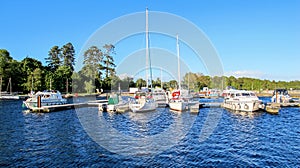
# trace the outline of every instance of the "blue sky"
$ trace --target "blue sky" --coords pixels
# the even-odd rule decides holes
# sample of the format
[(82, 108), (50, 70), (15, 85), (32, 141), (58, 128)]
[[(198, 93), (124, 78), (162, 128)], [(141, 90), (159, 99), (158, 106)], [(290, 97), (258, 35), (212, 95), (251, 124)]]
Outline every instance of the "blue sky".
[[(300, 1), (268, 0), (253, 0), (249, 1), (237, 0), (208, 0), (204, 1), (194, 0), (179, 1), (169, 0), (162, 1), (156, 0), (147, 1), (137, 0), (85, 1), (81, 0), (75, 1), (62, 1), (54, 0), (50, 1), (17, 0), (1, 1), (0, 20), (1, 24), (0, 33), (0, 47), (8, 50), (15, 60), (21, 60), (27, 56), (43, 61), (51, 47), (55, 45), (61, 46), (69, 42), (73, 43), (78, 57), (81, 49), (95, 31), (112, 20), (136, 12), (143, 12), (147, 6), (150, 11), (160, 11), (174, 14), (184, 18), (196, 25), (204, 32), (216, 49), (221, 60), (226, 75), (245, 76), (256, 77), (261, 79), (282, 80), (300, 80), (300, 70), (299, 66), (300, 58)], [(144, 46), (144, 36), (137, 36), (118, 44), (116, 49), (117, 53), (115, 58), (118, 65), (127, 55)], [(176, 53), (175, 42), (169, 43), (170, 39), (161, 37), (150, 33), (151, 45), (171, 50)], [(192, 60), (186, 59), (186, 63), (192, 71), (197, 72), (207, 73), (204, 66)], [(182, 44), (181, 54), (183, 58), (192, 53)], [(128, 42), (139, 43), (136, 47), (128, 47)]]

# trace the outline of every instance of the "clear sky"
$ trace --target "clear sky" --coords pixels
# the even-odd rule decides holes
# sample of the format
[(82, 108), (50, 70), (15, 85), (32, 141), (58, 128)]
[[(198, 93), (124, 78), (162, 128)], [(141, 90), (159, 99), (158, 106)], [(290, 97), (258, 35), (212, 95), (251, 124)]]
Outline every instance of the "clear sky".
[[(241, 0), (187, 0), (183, 1), (175, 0), (149, 0), (145, 1), (141, 0), (112, 0), (108, 1), (90, 0), (65, 1), (57, 0), (46, 1), (20, 0), (9, 0), (5, 1), (1, 1), (0, 20), (1, 24), (0, 33), (0, 47), (8, 50), (13, 58), (17, 60), (21, 60), (27, 56), (35, 58), (44, 62), (50, 48), (55, 45), (62, 46), (70, 41), (74, 46), (78, 57), (82, 47), (93, 33), (99, 28), (112, 20), (125, 15), (137, 12), (143, 12), (147, 6), (150, 11), (158, 11), (170, 13), (177, 15), (186, 19), (193, 23), (204, 32), (216, 49), (222, 62), (225, 74), (227, 75), (255, 77), (260, 79), (283, 80), (300, 80), (300, 1), (270, 0), (251, 0), (247, 1)], [(120, 42), (116, 49), (117, 53), (116, 58), (117, 65), (127, 55), (135, 51), (126, 50), (122, 47)], [(152, 37), (151, 45), (155, 44), (163, 49), (166, 44), (160, 38), (154, 34), (150, 35), (150, 39)], [(201, 72), (206, 73), (202, 65), (195, 64), (192, 59), (188, 64), (194, 72)], [(180, 55), (186, 55), (190, 51), (182, 49)], [(145, 36), (136, 36), (137, 41), (143, 41)], [(169, 49), (176, 53), (175, 42), (174, 41), (174, 48)]]

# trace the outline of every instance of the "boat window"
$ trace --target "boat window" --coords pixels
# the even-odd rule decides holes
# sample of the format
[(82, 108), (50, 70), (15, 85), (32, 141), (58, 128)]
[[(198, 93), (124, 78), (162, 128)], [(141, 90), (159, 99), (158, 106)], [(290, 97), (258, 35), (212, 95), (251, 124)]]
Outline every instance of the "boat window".
[(241, 94), (240, 93), (236, 93), (236, 96), (241, 96)]
[(242, 93), (242, 96), (250, 96), (250, 94), (248, 93)]
[(251, 96), (257, 96), (253, 93), (250, 93)]

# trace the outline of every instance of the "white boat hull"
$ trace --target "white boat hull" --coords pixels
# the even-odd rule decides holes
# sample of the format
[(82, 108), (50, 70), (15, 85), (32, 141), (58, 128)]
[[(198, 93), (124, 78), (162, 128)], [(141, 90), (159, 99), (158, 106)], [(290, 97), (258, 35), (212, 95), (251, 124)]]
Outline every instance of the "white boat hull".
[[(52, 101), (43, 101), (41, 102), (41, 106), (47, 106), (58, 105), (65, 104), (68, 102), (65, 100), (58, 100), (54, 101), (54, 100)], [(37, 107), (37, 101), (24, 101), (24, 105), (25, 104), (27, 108), (31, 109)]]
[(107, 105), (107, 111), (110, 112), (119, 112), (128, 111), (129, 109), (129, 104), (128, 103), (126, 104), (121, 104), (111, 105)]
[(182, 111), (187, 110), (188, 104), (185, 102), (170, 102), (169, 105), (170, 109), (173, 110), (178, 111)]
[(0, 101), (1, 99), (6, 100), (17, 100), (21, 98), (18, 96), (7, 95), (5, 96), (0, 96)]
[(241, 101), (227, 101), (223, 103), (222, 106), (223, 107), (230, 110), (237, 111), (241, 111), (250, 112), (257, 111), (261, 109), (263, 109), (264, 106), (261, 101), (249, 101), (245, 102)]
[(133, 103), (129, 103), (129, 109), (130, 107), (131, 111), (136, 112), (142, 112), (155, 111), (157, 107), (157, 103), (156, 105), (155, 101), (150, 101), (140, 100), (137, 102)]

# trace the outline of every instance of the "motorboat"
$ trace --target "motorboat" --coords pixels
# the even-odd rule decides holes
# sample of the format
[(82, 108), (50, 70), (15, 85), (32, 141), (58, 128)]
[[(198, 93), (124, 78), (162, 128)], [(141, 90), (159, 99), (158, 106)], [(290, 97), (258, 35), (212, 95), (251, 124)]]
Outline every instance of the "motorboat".
[(166, 107), (168, 103), (168, 98), (166, 93), (163, 89), (157, 88), (155, 89), (154, 89), (152, 93), (152, 97), (158, 105), (160, 107)]
[(108, 105), (107, 103), (106, 110), (109, 112), (121, 112), (128, 111), (129, 109), (129, 101), (126, 101), (122, 99), (121, 95), (113, 93), (114, 94), (111, 94), (108, 100)]
[(129, 108), (134, 112), (142, 112), (155, 111), (157, 107), (157, 104), (156, 104), (154, 99), (146, 92), (136, 92), (134, 96), (135, 99), (131, 100), (129, 103)]
[(224, 89), (220, 96), (224, 98), (229, 96), (232, 91), (237, 90), (233, 87), (230, 86), (226, 87), (225, 91)]
[(255, 93), (251, 91), (239, 90), (232, 90), (230, 91), (229, 91), (227, 96), (225, 97), (224, 98), (224, 102), (222, 103), (222, 107), (224, 107), (224, 108), (236, 111), (241, 111), (250, 112), (257, 111), (261, 109), (264, 109), (264, 105), (262, 101), (258, 99), (258, 98)]
[(47, 90), (42, 92), (40, 91), (34, 94), (29, 98), (25, 101), (23, 102), (27, 108), (31, 109), (38, 106), (38, 98), (40, 97), (41, 102), (41, 106), (46, 106), (57, 105), (66, 104), (67, 102), (67, 100), (63, 98), (60, 92), (56, 90), (53, 90), (49, 91)]
[(294, 103), (294, 101), (290, 95), (289, 95), (287, 90), (285, 89), (275, 89), (273, 93), (273, 95), (271, 99), (272, 102), (277, 103)]

